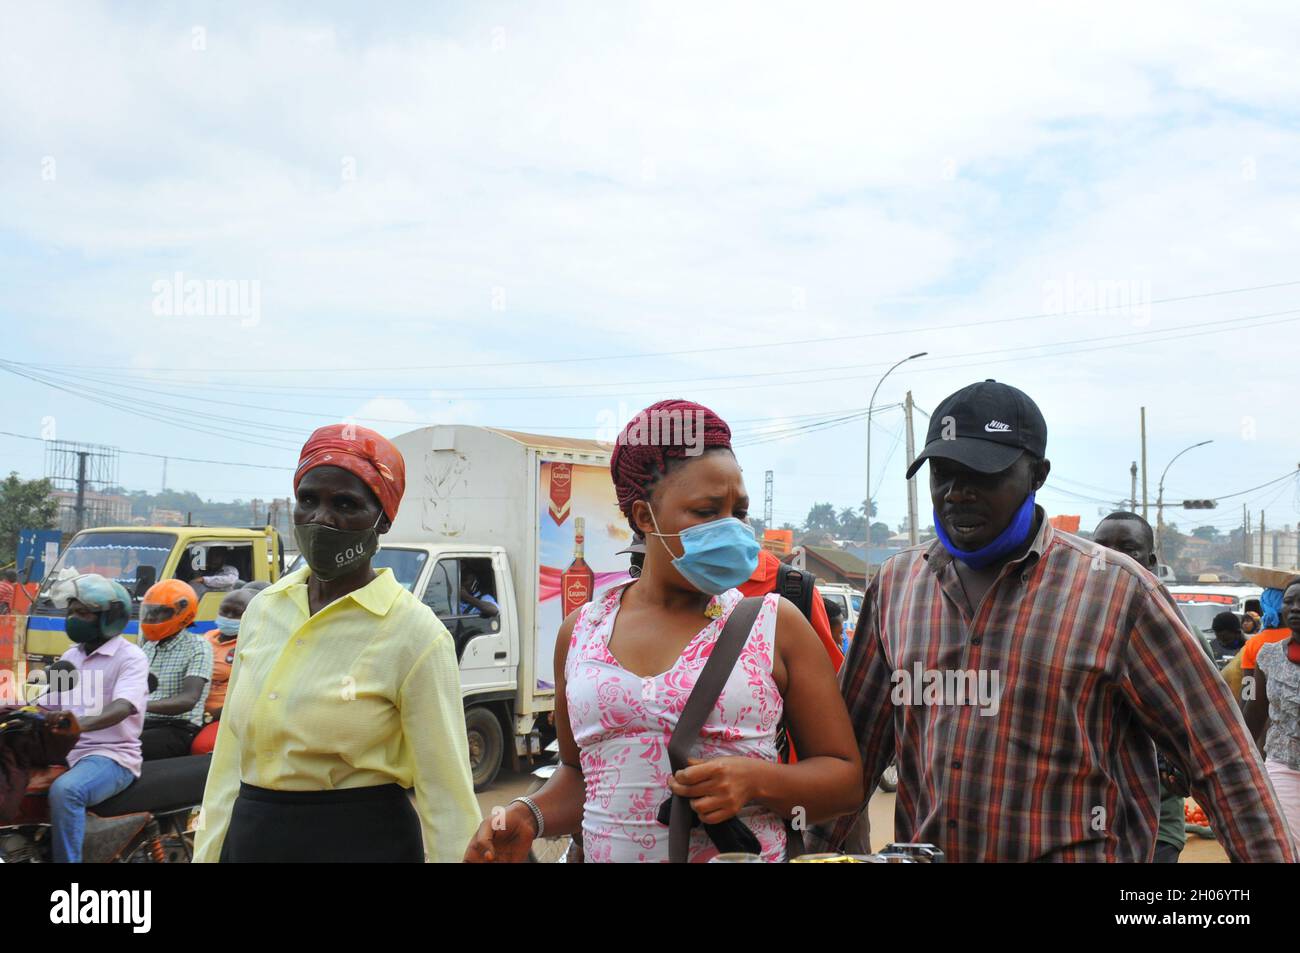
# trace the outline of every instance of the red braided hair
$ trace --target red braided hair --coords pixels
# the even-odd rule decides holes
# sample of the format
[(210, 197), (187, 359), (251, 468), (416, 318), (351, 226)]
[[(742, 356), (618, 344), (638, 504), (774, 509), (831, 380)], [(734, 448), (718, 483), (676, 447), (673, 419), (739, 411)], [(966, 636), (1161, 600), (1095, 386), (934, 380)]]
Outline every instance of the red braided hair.
[(640, 532), (631, 518), (635, 501), (647, 499), (653, 486), (669, 470), (669, 461), (696, 456), (715, 448), (731, 449), (731, 433), (729, 427), (717, 414), (700, 404), (682, 399), (670, 399), (657, 402), (635, 415), (618, 435), (612, 455), (610, 467), (619, 506), (635, 532)]

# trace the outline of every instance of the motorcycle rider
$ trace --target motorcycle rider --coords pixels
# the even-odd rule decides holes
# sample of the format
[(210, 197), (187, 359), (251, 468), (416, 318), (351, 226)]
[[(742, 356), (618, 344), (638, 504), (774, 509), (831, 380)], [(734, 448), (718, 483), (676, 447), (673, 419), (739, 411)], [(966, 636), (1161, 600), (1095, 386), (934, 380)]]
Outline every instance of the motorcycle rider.
[(81, 862), (86, 810), (123, 790), (140, 776), (142, 759), (140, 739), (146, 705), (149, 666), (142, 650), (120, 636), (130, 618), (131, 598), (122, 585), (97, 574), (83, 574), (70, 581), (65, 632), (74, 643), (60, 658), (74, 665), (81, 675), (74, 687), (41, 698), (39, 705), (60, 711), (50, 719), (53, 732), (80, 736), (66, 759), (70, 768), (52, 783), (48, 797), (52, 834), (52, 857), (55, 862)]
[(213, 674), (205, 707), (205, 717), (212, 722), (219, 721), (224, 704), (230, 672), (235, 656), (239, 631), (243, 615), (248, 604), (257, 593), (245, 587), (226, 595), (219, 606), (216, 627), (205, 634), (213, 653)]
[(198, 599), (193, 587), (178, 579), (169, 579), (157, 583), (146, 592), (140, 609), (140, 629), (145, 641), (142, 646), (151, 672), (158, 680), (157, 688), (149, 694), (144, 728), (141, 738), (144, 761), (188, 755), (195, 736), (203, 726), (204, 706), (212, 677), (213, 653), (208, 640), (187, 628), (196, 618)]

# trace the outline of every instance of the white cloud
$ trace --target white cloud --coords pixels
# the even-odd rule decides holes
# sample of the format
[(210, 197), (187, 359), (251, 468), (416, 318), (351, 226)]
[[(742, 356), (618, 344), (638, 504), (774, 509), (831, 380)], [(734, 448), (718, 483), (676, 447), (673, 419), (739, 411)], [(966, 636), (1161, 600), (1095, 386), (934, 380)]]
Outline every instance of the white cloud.
[[(131, 16), (113, 8), (34, 8), (7, 23), (0, 73), (0, 234), (26, 257), (0, 268), (23, 310), (61, 327), (57, 358), (34, 332), (26, 344), (45, 359), (181, 371), (197, 397), (266, 405), (268, 419), (309, 428), (311, 417), (274, 417), (277, 408), (384, 418), (384, 433), (421, 420), (597, 429), (600, 412), (648, 405), (656, 391), (692, 396), (737, 419), (865, 406), (878, 370), (805, 375), (807, 386), (754, 388), (761, 378), (643, 386), (643, 381), (888, 362), (925, 348), (945, 367), (973, 351), (1142, 330), (1130, 320), (1105, 315), (747, 352), (713, 351), (728, 344), (928, 327), (1042, 311), (1046, 281), (1149, 280), (1154, 298), (1296, 278), (1298, 49), (1287, 5), (1099, 4), (891, 8), (853, 4), (791, 8), (745, 4), (610, 6), (548, 4), (386, 14), (383, 25), (297, 10), (205, 15), (206, 50), (192, 49), (193, 12)], [(1019, 383), (1040, 400), (1059, 443), (1058, 472), (1124, 490), (1138, 406), (1147, 404), (1159, 448), (1217, 433), (1206, 471), (1223, 491), (1284, 465), (1290, 376), (1265, 358), (1297, 343), (1294, 325), (1264, 331), (941, 372), (911, 366), (881, 388), (882, 403), (913, 387), (922, 406), (983, 375)], [(747, 471), (777, 468), (783, 509), (802, 511), (823, 493), (842, 507), (862, 498), (862, 426), (747, 450)], [(150, 284), (179, 269), (196, 277), (260, 281), (261, 323), (160, 320), (149, 313)], [(1284, 291), (1153, 308), (1150, 328), (1281, 309), (1298, 298)], [(382, 365), (489, 365), (405, 373), (267, 375), (257, 386), (314, 383), (313, 397), (256, 393), (235, 370)], [(173, 431), (104, 415), (104, 438), (135, 446), (180, 440)], [(517, 367), (531, 358), (680, 350), (696, 353), (640, 361)], [(902, 513), (901, 450), (878, 496), (885, 515)], [(476, 388), (563, 385), (501, 401)], [(1228, 444), (1247, 414), (1259, 420), (1256, 443)], [(42, 157), (57, 158), (57, 179), (41, 180)], [(587, 401), (547, 399), (590, 391)]]

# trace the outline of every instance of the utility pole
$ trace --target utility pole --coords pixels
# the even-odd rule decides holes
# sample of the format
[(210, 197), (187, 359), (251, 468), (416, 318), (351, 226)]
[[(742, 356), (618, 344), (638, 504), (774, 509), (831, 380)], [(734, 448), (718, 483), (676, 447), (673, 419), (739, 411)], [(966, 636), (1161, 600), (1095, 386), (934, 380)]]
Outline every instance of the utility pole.
[(1130, 468), (1131, 482), (1130, 511), (1136, 513), (1136, 491), (1138, 466), (1136, 461), (1133, 461)]
[(772, 529), (773, 511), (773, 480), (774, 474), (772, 470), (767, 470), (765, 474), (764, 518), (764, 526), (768, 529)]
[(160, 492), (165, 492), (167, 488), (167, 469), (168, 459), (165, 455), (163, 458), (162, 477)]
[(85, 525), (86, 466), (89, 453), (85, 451), (78, 451), (78, 473), (76, 487), (75, 520), (75, 532), (80, 532)]
[(929, 352), (918, 352), (895, 363), (881, 376), (873, 390), (867, 409), (866, 474), (866, 498), (864, 502), (865, 543), (864, 554), (864, 582), (870, 579), (870, 528), (872, 517), (871, 467), (871, 420), (875, 398), (881, 385), (891, 372), (904, 363), (926, 356)]
[(1259, 564), (1264, 565), (1264, 545), (1265, 523), (1265, 511), (1261, 508), (1259, 539)]
[(1145, 408), (1144, 405), (1141, 409), (1141, 459), (1142, 481), (1142, 515), (1144, 520), (1148, 520), (1148, 497), (1147, 476), (1148, 472), (1147, 457), (1146, 422)]
[(1249, 563), (1251, 555), (1251, 550), (1249, 538), (1249, 513), (1245, 503), (1243, 503), (1243, 561)]
[[(909, 544), (915, 547), (919, 542), (917, 489), (915, 475), (907, 480), (908, 510)], [(915, 458), (915, 443), (913, 417), (914, 404), (911, 390), (906, 393), (905, 406), (906, 428), (906, 451), (907, 465), (909, 469)], [(868, 521), (868, 540), (870, 536), (870, 525)]]

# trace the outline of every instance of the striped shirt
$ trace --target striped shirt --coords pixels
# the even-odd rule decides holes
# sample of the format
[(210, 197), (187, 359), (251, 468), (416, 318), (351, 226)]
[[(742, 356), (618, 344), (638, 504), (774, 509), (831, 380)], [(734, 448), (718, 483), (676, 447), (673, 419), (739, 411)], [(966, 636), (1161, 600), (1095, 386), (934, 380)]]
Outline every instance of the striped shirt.
[[(1297, 861), (1295, 846), (1256, 751), (1227, 687), (1152, 576), (1127, 557), (1053, 528), (1038, 507), (1040, 528), (1026, 556), (1006, 564), (972, 616), (950, 555), (937, 542), (905, 551), (886, 561), (869, 587), (850, 655), (841, 672), (842, 691), (857, 733), (869, 793), (893, 758), (898, 768), (895, 841), (936, 843), (952, 861), (1060, 861), (1149, 862), (1153, 855), (1160, 807), (1156, 744), (1183, 770), (1232, 860)], [(815, 848), (837, 848), (857, 817), (853, 815), (811, 831)]]

